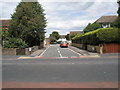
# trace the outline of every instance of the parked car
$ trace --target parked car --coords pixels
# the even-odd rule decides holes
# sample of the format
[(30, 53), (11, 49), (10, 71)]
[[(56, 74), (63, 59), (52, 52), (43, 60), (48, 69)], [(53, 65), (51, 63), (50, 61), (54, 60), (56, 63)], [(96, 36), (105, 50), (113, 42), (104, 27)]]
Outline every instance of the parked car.
[(65, 41), (60, 43), (60, 47), (68, 47), (69, 43)]

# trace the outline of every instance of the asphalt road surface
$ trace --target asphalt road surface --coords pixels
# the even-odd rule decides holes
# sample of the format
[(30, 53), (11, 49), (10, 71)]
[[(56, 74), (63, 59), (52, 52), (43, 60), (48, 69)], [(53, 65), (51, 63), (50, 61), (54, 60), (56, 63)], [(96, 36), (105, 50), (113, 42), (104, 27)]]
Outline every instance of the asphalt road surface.
[[(40, 56), (44, 58), (35, 58), (23, 59), (19, 59), (15, 57), (15, 59), (12, 58), (14, 57), (8, 58), (10, 59), (3, 58), (3, 64), (2, 68), (3, 70), (2, 74), (3, 78), (3, 88), (117, 88), (118, 86), (118, 58), (115, 56), (111, 57), (107, 56), (101, 57), (85, 57), (81, 58), (79, 54), (72, 51), (68, 48), (59, 48), (58, 44), (54, 46), (51, 46), (44, 51)], [(61, 57), (59, 58), (52, 58), (54, 57)], [(64, 57), (68, 57), (69, 58), (64, 58)]]
[(63, 48), (65, 47), (61, 48), (60, 48), (59, 44), (55, 45), (49, 45), (51, 46), (47, 48), (40, 56), (45, 57), (62, 57), (60, 58), (69, 57), (79, 57), (80, 55), (80, 54), (75, 52), (72, 50), (68, 48)]

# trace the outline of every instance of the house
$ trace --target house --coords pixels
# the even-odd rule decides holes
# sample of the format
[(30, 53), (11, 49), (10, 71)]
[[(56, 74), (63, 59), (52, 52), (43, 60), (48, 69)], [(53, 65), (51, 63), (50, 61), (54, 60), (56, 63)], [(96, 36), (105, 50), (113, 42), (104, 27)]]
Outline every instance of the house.
[(118, 16), (104, 16), (100, 17), (97, 21), (96, 19), (95, 23), (98, 23), (102, 25), (103, 27), (104, 28), (111, 27), (110, 24), (111, 23), (117, 20)]
[(72, 35), (81, 34), (84, 32), (82, 31), (71, 31), (70, 33), (70, 37)]
[(2, 24), (2, 30), (4, 31), (8, 30), (9, 25), (10, 21), (11, 20), (0, 20), (0, 21)]
[(65, 38), (66, 35), (60, 35), (61, 40), (62, 39), (66, 39)]
[(81, 31), (71, 31), (69, 35), (71, 38), (78, 34), (83, 34), (85, 32)]
[(45, 38), (44, 42), (44, 46), (46, 46), (50, 44), (50, 39), (49, 38)]

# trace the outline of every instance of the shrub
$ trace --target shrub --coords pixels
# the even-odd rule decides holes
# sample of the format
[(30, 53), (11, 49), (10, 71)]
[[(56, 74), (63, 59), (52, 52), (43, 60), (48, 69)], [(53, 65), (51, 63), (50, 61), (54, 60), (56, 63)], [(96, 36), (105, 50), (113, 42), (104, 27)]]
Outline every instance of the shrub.
[(9, 38), (7, 42), (6, 40), (4, 43), (4, 48), (25, 48), (29, 46), (25, 43), (26, 42), (21, 39), (17, 38)]
[(98, 38), (100, 38), (98, 39), (104, 43), (120, 43), (120, 39), (119, 34), (120, 36), (120, 30), (117, 28), (107, 28), (103, 29), (104, 28), (100, 29), (98, 29), (100, 30), (96, 33)]
[(83, 44), (93, 44), (108, 43), (120, 43), (120, 39), (119, 34), (120, 36), (120, 30), (117, 28), (101, 28), (97, 29), (97, 30), (86, 33), (80, 35), (76, 35), (76, 36), (72, 38), (73, 42), (78, 42), (79, 41)]

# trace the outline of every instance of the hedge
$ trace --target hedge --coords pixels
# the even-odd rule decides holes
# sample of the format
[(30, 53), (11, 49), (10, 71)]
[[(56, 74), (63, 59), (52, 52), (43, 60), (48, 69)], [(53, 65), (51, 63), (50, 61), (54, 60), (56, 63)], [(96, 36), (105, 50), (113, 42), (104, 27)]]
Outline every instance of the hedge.
[(94, 44), (109, 43), (120, 43), (120, 39), (119, 34), (120, 36), (120, 30), (117, 28), (99, 28), (99, 29), (86, 33), (78, 35), (76, 35), (76, 36), (72, 38), (73, 42), (77, 42), (80, 41), (80, 43), (85, 44)]
[(9, 38), (8, 40), (4, 42), (4, 48), (24, 48), (28, 47), (27, 43), (24, 43), (26, 42), (19, 38)]
[(105, 29), (98, 29), (100, 30), (96, 33), (98, 38), (100, 38), (98, 39), (104, 43), (120, 43), (120, 35), (119, 37), (120, 33), (120, 29), (116, 28), (107, 28)]

